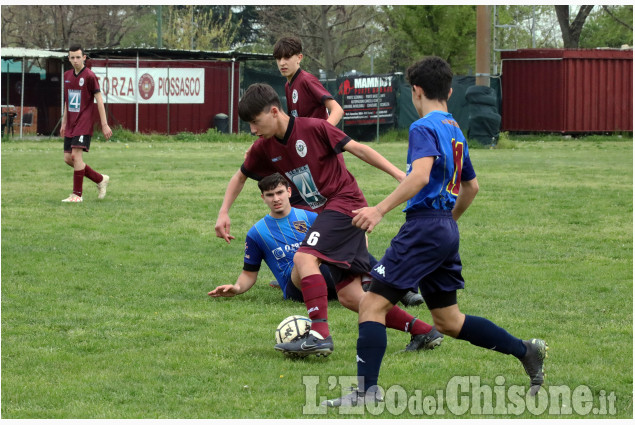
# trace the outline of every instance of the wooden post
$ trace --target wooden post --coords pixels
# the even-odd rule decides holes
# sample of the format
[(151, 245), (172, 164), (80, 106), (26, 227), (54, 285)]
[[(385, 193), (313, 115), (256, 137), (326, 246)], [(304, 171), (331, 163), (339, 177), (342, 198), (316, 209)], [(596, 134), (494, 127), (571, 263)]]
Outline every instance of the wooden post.
[(490, 67), (491, 39), (490, 33), (491, 29), (490, 7), (477, 5), (476, 8), (477, 21), (476, 38), (476, 85), (489, 86)]

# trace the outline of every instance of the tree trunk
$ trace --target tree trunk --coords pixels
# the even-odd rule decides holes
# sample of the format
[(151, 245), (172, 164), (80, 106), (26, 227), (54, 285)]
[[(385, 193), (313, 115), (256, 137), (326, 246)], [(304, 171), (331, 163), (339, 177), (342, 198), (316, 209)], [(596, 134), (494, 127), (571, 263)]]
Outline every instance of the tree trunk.
[(578, 48), (582, 28), (587, 18), (594, 6), (588, 5), (581, 6), (577, 15), (573, 22), (570, 22), (570, 13), (569, 6), (565, 5), (557, 5), (554, 6), (562, 34), (564, 48)]

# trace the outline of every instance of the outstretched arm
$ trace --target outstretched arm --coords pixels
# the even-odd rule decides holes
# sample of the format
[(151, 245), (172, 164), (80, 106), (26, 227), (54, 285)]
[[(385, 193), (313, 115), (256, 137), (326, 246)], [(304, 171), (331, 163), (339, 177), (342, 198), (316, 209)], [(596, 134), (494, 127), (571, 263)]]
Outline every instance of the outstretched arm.
[(209, 292), (208, 295), (212, 297), (232, 297), (243, 293), (247, 291), (254, 285), (257, 280), (258, 272), (254, 272), (248, 271), (243, 270), (234, 285), (222, 285)]
[(402, 182), (406, 178), (406, 174), (394, 165), (379, 153), (372, 148), (368, 146), (352, 140), (350, 140), (343, 148), (363, 161), (385, 172), (395, 178), (398, 182)]
[(429, 181), (430, 172), (434, 161), (434, 157), (425, 157), (415, 160), (412, 164), (412, 170), (408, 176), (402, 181), (392, 193), (374, 207), (365, 207), (351, 212), (357, 214), (353, 219), (352, 224), (370, 233), (383, 217), (387, 213), (399, 205), (416, 195)]
[(234, 202), (242, 190), (247, 179), (247, 176), (243, 174), (239, 169), (230, 180), (227, 187), (221, 207), (219, 211), (215, 226), (215, 230), (217, 237), (222, 238), (228, 243), (235, 237), (230, 234), (230, 230), (231, 222), (229, 216), (229, 211)]

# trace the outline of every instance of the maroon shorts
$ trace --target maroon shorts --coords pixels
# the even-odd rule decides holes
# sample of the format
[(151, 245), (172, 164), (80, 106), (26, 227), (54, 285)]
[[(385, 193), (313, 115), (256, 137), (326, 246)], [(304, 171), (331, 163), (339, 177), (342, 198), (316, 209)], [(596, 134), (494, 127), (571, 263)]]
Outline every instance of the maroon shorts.
[(369, 255), (366, 242), (365, 231), (354, 226), (350, 216), (336, 211), (324, 210), (316, 219), (308, 231), (297, 252), (303, 252), (319, 258), (324, 262), (331, 264), (355, 274), (366, 273), (370, 271)]

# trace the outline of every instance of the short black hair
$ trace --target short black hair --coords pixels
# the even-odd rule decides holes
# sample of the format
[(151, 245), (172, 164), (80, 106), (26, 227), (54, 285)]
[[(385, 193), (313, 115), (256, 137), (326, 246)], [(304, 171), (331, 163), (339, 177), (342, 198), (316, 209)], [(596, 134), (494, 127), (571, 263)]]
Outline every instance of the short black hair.
[(82, 57), (84, 54), (83, 49), (80, 43), (74, 43), (70, 45), (68, 51), (71, 52), (78, 51), (79, 49), (82, 53)]
[(418, 86), (422, 88), (426, 97), (431, 100), (447, 101), (448, 99), (452, 83), (453, 73), (449, 64), (441, 58), (436, 56), (428, 56), (417, 62), (409, 67), (406, 72), (406, 77), (411, 86)]
[(288, 58), (297, 54), (302, 54), (302, 43), (300, 39), (296, 37), (283, 37), (278, 40), (274, 46), (273, 55), (275, 59)]
[(249, 86), (243, 95), (238, 105), (238, 112), (241, 119), (246, 122), (252, 122), (260, 113), (269, 111), (272, 106), (276, 106), (280, 110), (282, 109), (280, 100), (278, 94), (270, 85), (262, 83), (257, 83)]
[(258, 186), (262, 194), (266, 191), (273, 190), (277, 188), (282, 183), (286, 188), (290, 187), (289, 183), (281, 174), (277, 172), (265, 177), (258, 182)]

